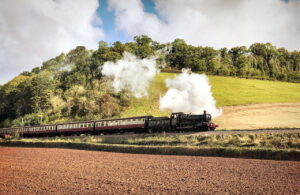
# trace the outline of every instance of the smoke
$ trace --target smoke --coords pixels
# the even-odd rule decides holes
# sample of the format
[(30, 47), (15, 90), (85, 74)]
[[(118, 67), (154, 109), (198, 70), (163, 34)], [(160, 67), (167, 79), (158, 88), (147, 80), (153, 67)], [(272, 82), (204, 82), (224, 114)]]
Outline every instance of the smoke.
[(0, 72), (1, 76), (0, 80), (0, 84), (5, 82), (23, 71), (32, 69), (34, 67), (39, 66), (46, 60), (63, 52), (67, 52), (71, 49), (79, 45), (83, 45), (90, 49), (96, 49), (98, 45), (98, 41), (104, 37), (100, 19), (95, 12), (99, 6), (98, 0), (8, 0), (1, 0), (0, 5)]
[(119, 60), (115, 63), (111, 62), (107, 62), (103, 64), (102, 74), (111, 77), (113, 81), (113, 86), (116, 92), (120, 92), (121, 90), (126, 89), (130, 91), (135, 97), (139, 98), (148, 95), (147, 91), (149, 83), (154, 77), (158, 72), (156, 65), (156, 57), (141, 59), (137, 58), (136, 56), (128, 52), (124, 52), (123, 58)]
[(187, 43), (194, 45), (210, 46), (218, 48), (226, 47), (230, 48), (236, 46), (244, 45), (248, 46), (256, 42), (269, 42), (279, 47), (285, 47), (291, 50), (300, 50), (300, 24), (299, 20), (300, 16), (300, 0), (199, 0), (154, 0), (156, 13), (146, 12), (143, 4), (141, 0), (129, 0), (131, 1), (108, 0), (110, 9), (115, 12), (115, 17), (116, 27), (132, 37), (136, 35), (144, 34), (160, 42), (167, 42), (172, 41), (176, 38), (180, 38), (185, 39)]
[[(211, 90), (207, 76), (191, 73), (187, 70), (183, 70), (183, 73), (173, 79), (166, 79), (166, 85), (168, 89), (167, 93), (162, 97), (160, 98), (159, 107), (161, 111), (166, 110), (170, 110), (173, 112), (181, 112), (197, 114), (202, 114), (204, 110), (208, 111), (214, 118), (222, 114), (222, 110), (216, 108), (216, 103), (212, 95)], [(145, 59), (141, 59), (130, 53), (124, 51), (123, 58), (115, 62), (107, 62), (103, 65), (102, 74), (112, 78), (112, 84), (116, 92), (119, 92), (124, 89), (129, 90), (135, 97), (140, 98), (148, 95), (148, 87), (150, 82), (159, 71), (156, 62), (156, 57)]]
[(191, 73), (187, 70), (183, 70), (183, 73), (173, 79), (166, 79), (166, 83), (168, 90), (164, 96), (160, 98), (160, 104), (159, 106), (160, 110), (170, 110), (173, 112), (181, 112), (197, 114), (202, 114), (204, 110), (208, 111), (212, 116), (212, 117), (216, 117), (222, 114), (222, 110), (216, 108), (216, 103), (212, 95), (211, 88), (207, 76), (203, 74), (199, 75), (200, 74)]

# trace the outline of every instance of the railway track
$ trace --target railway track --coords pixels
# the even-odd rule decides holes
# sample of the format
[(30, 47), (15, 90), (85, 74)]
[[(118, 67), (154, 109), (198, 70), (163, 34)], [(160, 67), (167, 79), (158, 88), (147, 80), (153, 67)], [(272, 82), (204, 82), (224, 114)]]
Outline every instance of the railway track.
[[(193, 132), (167, 132), (148, 134), (137, 134), (133, 133), (117, 134), (94, 135), (90, 135), (96, 137), (104, 137), (102, 138), (111, 137), (125, 137), (123, 138), (129, 137), (127, 138), (136, 137), (144, 137), (145, 135), (150, 136), (160, 135), (161, 136), (167, 136), (188, 135), (201, 135), (205, 136), (214, 135), (238, 134), (248, 134), (273, 133), (300, 133), (300, 128), (287, 128), (285, 129), (280, 128), (276, 129), (263, 129), (243, 130), (219, 130), (213, 131)], [(72, 135), (70, 136), (60, 136), (58, 137), (64, 139), (73, 138), (81, 138), (84, 136), (91, 136), (89, 135)], [(50, 139), (55, 137), (39, 137), (39, 139)]]
[(285, 129), (279, 128), (277, 129), (262, 129), (244, 130), (221, 130), (205, 132), (202, 132), (190, 133), (194, 135), (200, 134), (198, 135), (215, 135), (232, 134), (237, 134), (254, 133), (254, 134), (261, 133), (300, 133), (300, 128), (287, 128)]

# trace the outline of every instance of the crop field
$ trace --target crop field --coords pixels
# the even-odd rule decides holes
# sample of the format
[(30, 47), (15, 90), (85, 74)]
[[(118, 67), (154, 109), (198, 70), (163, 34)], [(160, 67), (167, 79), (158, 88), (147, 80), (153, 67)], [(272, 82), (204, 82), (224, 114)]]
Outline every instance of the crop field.
[(227, 158), (183, 156), (165, 156), (155, 155), (125, 154), (106, 152), (88, 151), (64, 149), (48, 148), (6, 148), (0, 147), (0, 170), (1, 174), (0, 187), (0, 194), (95, 194), (242, 194), (300, 194), (300, 189), (299, 185), (300, 179), (300, 163), (292, 161), (283, 161)]
[[(229, 77), (215, 76), (208, 76), (212, 89), (213, 96), (215, 99), (218, 107), (237, 105), (262, 103), (291, 102), (300, 102), (300, 84), (284, 82), (262, 80), (246, 79)], [(122, 113), (122, 117), (131, 116), (152, 115), (156, 116), (169, 115), (170, 112), (159, 112), (159, 98), (164, 95), (167, 90), (165, 83), (165, 78), (173, 78), (177, 75), (174, 73), (159, 73), (151, 83), (148, 91), (150, 96), (138, 99), (133, 98), (131, 106)]]

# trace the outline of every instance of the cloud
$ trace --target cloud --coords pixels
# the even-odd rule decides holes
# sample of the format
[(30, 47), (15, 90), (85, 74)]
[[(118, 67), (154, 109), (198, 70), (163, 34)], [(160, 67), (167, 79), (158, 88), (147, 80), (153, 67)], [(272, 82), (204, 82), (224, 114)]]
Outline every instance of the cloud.
[(99, 5), (98, 0), (25, 0), (1, 0), (0, 7), (0, 85), (23, 71), (30, 70), (34, 67), (41, 65), (43, 61), (47, 60), (63, 52), (67, 52), (78, 45), (83, 45), (90, 49), (97, 48), (98, 41), (104, 37), (103, 30), (100, 28), (101, 24), (101, 19), (97, 16), (96, 11)]
[(122, 1), (114, 0), (108, 0), (110, 9), (114, 11), (116, 24), (117, 29), (125, 31), (126, 34), (132, 37), (136, 35), (145, 34), (160, 42), (172, 41), (176, 38), (184, 38), (186, 42), (194, 45), (211, 46), (216, 48), (229, 47), (244, 45), (248, 46), (256, 42), (270, 42), (278, 47), (285, 47), (291, 50), (300, 50), (300, 24), (299, 20), (300, 16), (300, 1), (296, 0), (285, 1), (277, 0), (200, 0), (154, 0), (158, 15), (145, 12), (141, 0)]

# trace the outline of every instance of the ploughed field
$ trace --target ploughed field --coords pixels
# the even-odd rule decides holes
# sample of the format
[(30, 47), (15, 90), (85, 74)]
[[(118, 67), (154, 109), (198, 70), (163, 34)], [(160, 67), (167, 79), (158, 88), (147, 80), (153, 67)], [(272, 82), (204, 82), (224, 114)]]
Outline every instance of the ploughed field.
[(223, 114), (216, 118), (212, 121), (219, 125), (218, 129), (248, 129), (271, 128), (283, 127), (296, 128), (300, 128), (300, 103), (299, 102), (295, 103), (273, 103), (255, 104), (245, 105), (229, 106), (223, 107)]
[(0, 194), (102, 194), (144, 194), (148, 193), (173, 194), (281, 194), (300, 194), (300, 162), (288, 161), (258, 160), (226, 158), (204, 157), (178, 156), (143, 155), (88, 151), (63, 149), (19, 148), (14, 148), (0, 147)]

